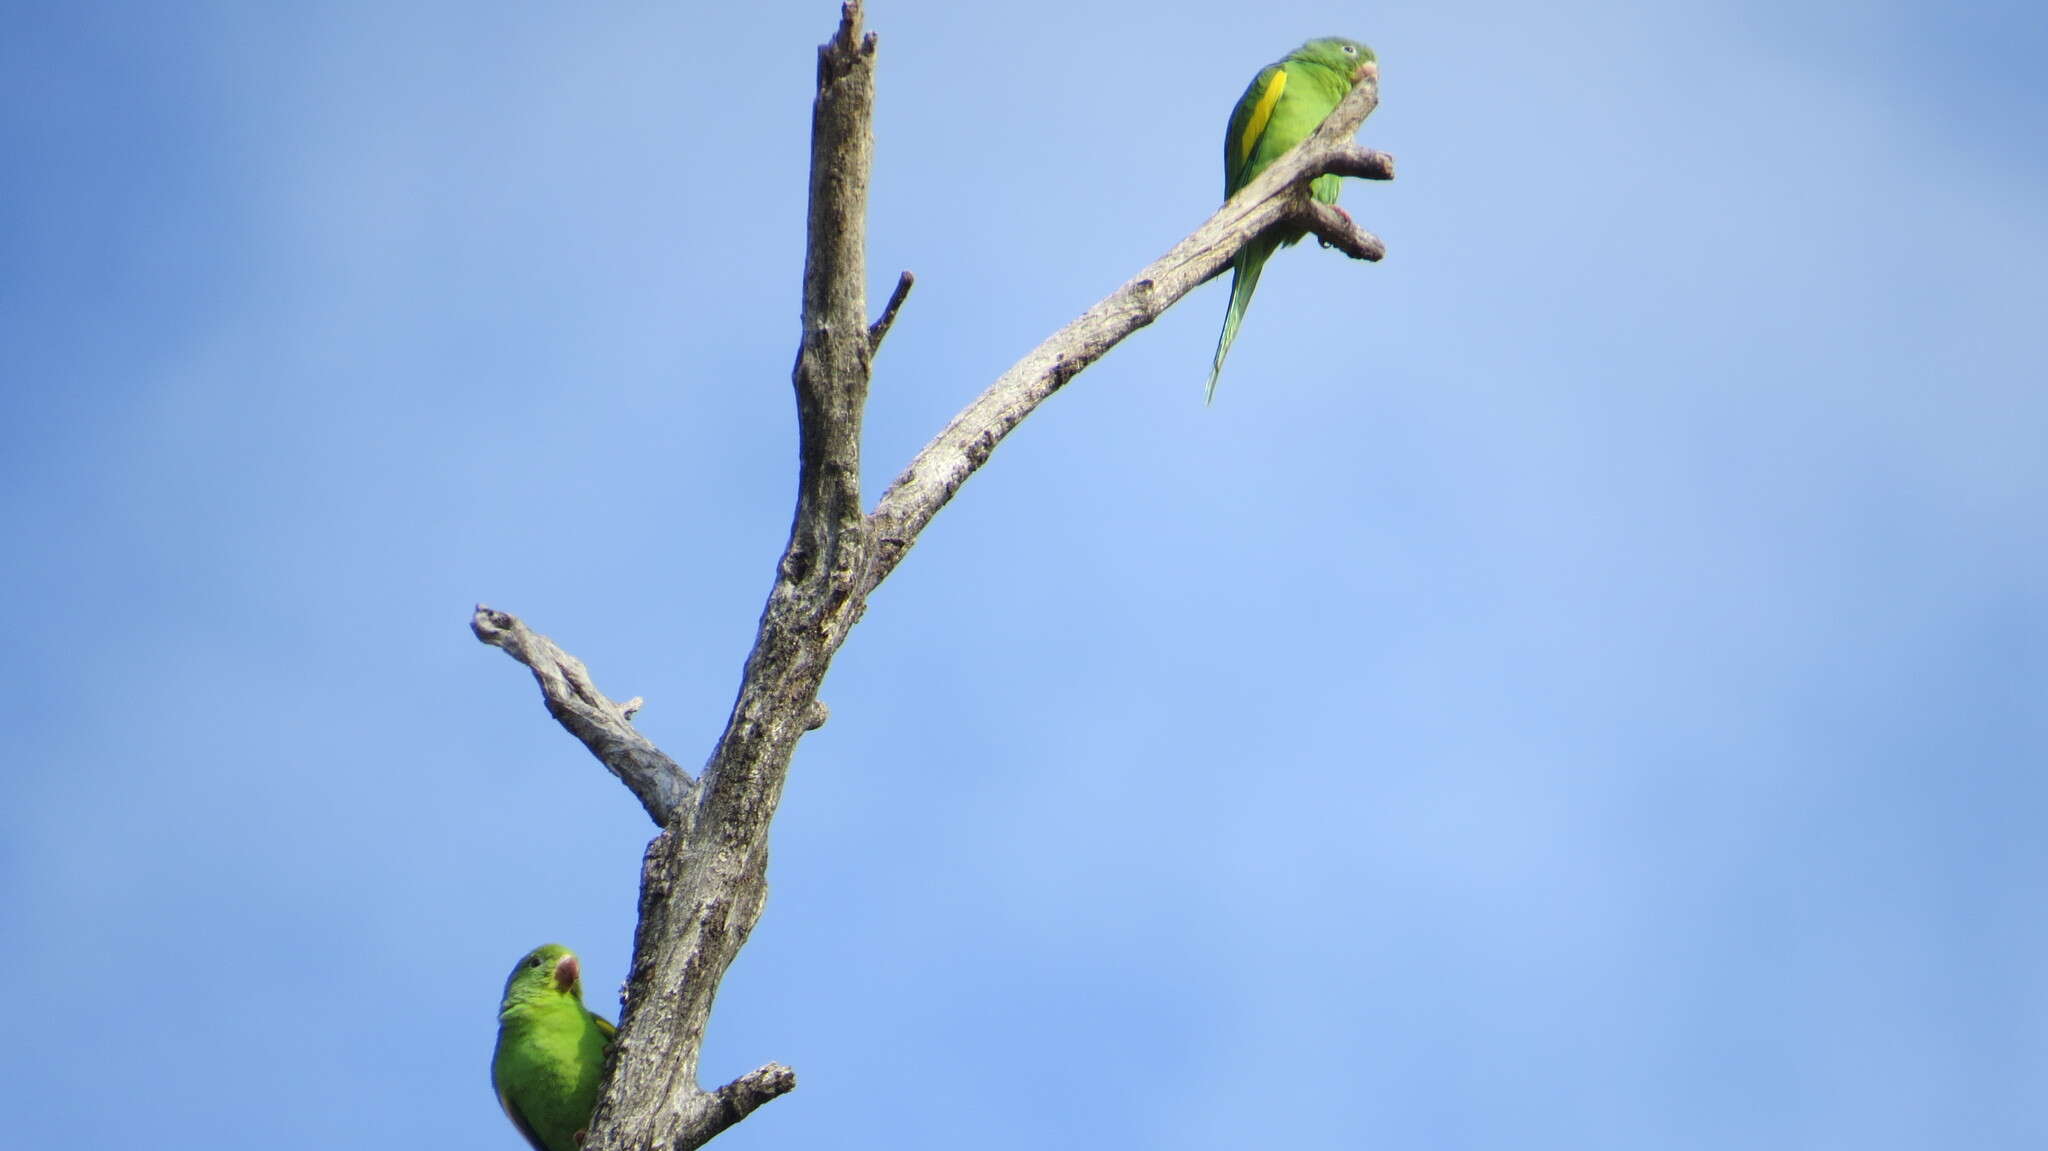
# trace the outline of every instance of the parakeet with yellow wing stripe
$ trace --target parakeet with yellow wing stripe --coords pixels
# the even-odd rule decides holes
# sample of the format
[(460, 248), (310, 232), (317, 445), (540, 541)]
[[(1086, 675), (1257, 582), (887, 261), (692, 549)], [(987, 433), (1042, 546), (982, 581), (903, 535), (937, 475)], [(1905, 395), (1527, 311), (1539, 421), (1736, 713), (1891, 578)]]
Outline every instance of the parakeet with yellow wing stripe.
[[(1225, 139), (1225, 200), (1240, 191), (1268, 166), (1317, 129), (1376, 60), (1371, 48), (1343, 37), (1310, 40), (1283, 59), (1261, 70), (1235, 105)], [(1230, 299), (1208, 382), (1208, 398), (1212, 400), (1220, 371), (1266, 262), (1279, 247), (1295, 244), (1304, 234), (1296, 228), (1268, 232), (1250, 242), (1234, 260)], [(1341, 177), (1324, 174), (1310, 184), (1314, 199), (1325, 204), (1337, 201)]]

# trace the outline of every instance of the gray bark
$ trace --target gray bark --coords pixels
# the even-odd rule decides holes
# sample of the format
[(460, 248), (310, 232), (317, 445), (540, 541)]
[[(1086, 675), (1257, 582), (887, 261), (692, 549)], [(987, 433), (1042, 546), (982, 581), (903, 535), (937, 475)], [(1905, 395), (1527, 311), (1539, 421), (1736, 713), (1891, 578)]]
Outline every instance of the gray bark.
[(662, 830), (645, 851), (633, 964), (608, 1083), (592, 1121), (586, 1151), (696, 1148), (796, 1084), (792, 1070), (772, 1062), (710, 1092), (696, 1081), (701, 1042), (718, 986), (765, 904), (766, 837), (796, 744), (826, 718), (817, 693), (831, 659), (865, 609), (868, 596), (902, 559), (927, 523), (1029, 412), (1123, 339), (1225, 268), (1250, 238), (1287, 222), (1357, 259), (1378, 260), (1384, 247), (1345, 215), (1308, 199), (1306, 182), (1325, 171), (1373, 179), (1392, 179), (1392, 158), (1349, 142), (1378, 99), (1376, 78), (1358, 84), (1314, 137), (1273, 165), (1191, 235), (1021, 359), (956, 416), (905, 468), (869, 515), (860, 510), (859, 441), (871, 363), (913, 281), (905, 272), (880, 319), (867, 323), (864, 247), (876, 41), (861, 32), (860, 1), (848, 0), (834, 37), (820, 49), (814, 118), (801, 337), (794, 372), (800, 436), (800, 477), (794, 518), (728, 723), (699, 776), (693, 777), (631, 727), (638, 700), (618, 705), (597, 690), (583, 664), (509, 614), (478, 606), (472, 630), (532, 670), (551, 714), (631, 789)]

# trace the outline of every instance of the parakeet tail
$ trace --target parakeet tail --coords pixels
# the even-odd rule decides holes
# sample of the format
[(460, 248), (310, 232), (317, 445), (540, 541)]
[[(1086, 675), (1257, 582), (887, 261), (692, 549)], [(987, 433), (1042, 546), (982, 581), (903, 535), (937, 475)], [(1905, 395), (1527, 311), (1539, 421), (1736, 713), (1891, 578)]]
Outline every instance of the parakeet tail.
[(1216, 349), (1208, 382), (1205, 403), (1212, 403), (1220, 372), (1257, 284), (1270, 250), (1255, 242), (1242, 250), (1233, 270), (1230, 300)]

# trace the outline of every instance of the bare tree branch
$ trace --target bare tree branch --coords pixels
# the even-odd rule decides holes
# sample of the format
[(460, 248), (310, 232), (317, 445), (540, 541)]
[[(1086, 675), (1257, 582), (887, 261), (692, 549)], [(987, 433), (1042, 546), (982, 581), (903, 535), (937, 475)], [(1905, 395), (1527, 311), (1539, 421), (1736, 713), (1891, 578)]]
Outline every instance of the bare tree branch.
[(866, 322), (864, 245), (876, 40), (861, 31), (861, 0), (846, 0), (835, 36), (819, 49), (801, 335), (793, 377), (799, 424), (800, 474), (794, 518), (726, 726), (697, 780), (635, 732), (627, 720), (638, 701), (619, 706), (597, 692), (582, 664), (508, 614), (479, 606), (471, 625), (478, 636), (531, 667), (554, 716), (632, 789), (662, 829), (645, 851), (632, 967), (606, 1085), (590, 1125), (586, 1151), (689, 1151), (796, 1085), (791, 1069), (771, 1063), (710, 1092), (697, 1084), (702, 1038), (721, 979), (758, 920), (766, 897), (767, 835), (798, 740), (828, 716), (817, 692), (834, 655), (879, 585), (938, 511), (1024, 416), (1109, 349), (1224, 268), (1250, 239), (1275, 227), (1298, 228), (1359, 259), (1379, 259), (1384, 247), (1341, 212), (1308, 199), (1308, 181), (1322, 172), (1391, 179), (1392, 159), (1349, 142), (1377, 101), (1376, 77), (1355, 87), (1315, 135), (1273, 165), (1189, 237), (1011, 367), (911, 461), (869, 516), (860, 509), (860, 432), (872, 361), (915, 279), (905, 271), (878, 320)]
[(696, 1148), (795, 1083), (787, 1069), (765, 1068), (711, 1093), (697, 1085), (702, 1035), (722, 976), (757, 921), (766, 895), (767, 834), (798, 739), (825, 718), (816, 694), (830, 661), (865, 602), (866, 520), (860, 505), (859, 439), (875, 340), (865, 313), (865, 214), (870, 167), (875, 37), (861, 34), (861, 0), (847, 0), (834, 38), (820, 49), (812, 137), (810, 203), (800, 345), (793, 376), (799, 420), (800, 472), (795, 516), (732, 712), (704, 770), (695, 803), (675, 810), (645, 854), (634, 958), (608, 1083), (591, 1122), (587, 1151)]
[(712, 1094), (719, 1112), (714, 1118), (724, 1126), (729, 1126), (743, 1119), (761, 1105), (794, 1089), (796, 1080), (793, 1070), (783, 1065), (771, 1063), (746, 1074), (718, 1089)]
[(1348, 143), (1340, 142), (1330, 150), (1330, 161), (1325, 171), (1331, 174), (1381, 181), (1389, 181), (1395, 178), (1393, 157), (1385, 153)]
[(637, 699), (622, 705), (613, 702), (595, 687), (584, 664), (510, 614), (479, 604), (473, 614), (471, 628), (479, 639), (502, 650), (532, 670), (551, 715), (582, 742), (637, 797), (656, 823), (665, 823), (670, 813), (693, 797), (696, 783), (689, 774), (636, 730), (629, 721), (641, 702)]
[(1345, 212), (1334, 205), (1305, 200), (1296, 205), (1296, 221), (1307, 231), (1318, 236), (1322, 246), (1335, 248), (1356, 259), (1378, 261), (1385, 256), (1384, 244), (1375, 236), (1360, 230)]
[(1238, 251), (1255, 236), (1290, 219), (1354, 258), (1378, 260), (1385, 246), (1332, 207), (1315, 204), (1307, 195), (1307, 181), (1330, 170), (1375, 179), (1392, 179), (1393, 158), (1350, 144), (1350, 138), (1377, 104), (1377, 74), (1356, 85), (1315, 134), (1279, 159), (1188, 237), (1018, 361), (964, 409), (911, 462), (884, 493), (869, 521), (877, 552), (869, 572), (870, 588), (887, 576), (936, 513), (987, 459), (1001, 440), (1036, 407), (1128, 335), (1152, 322), (1197, 286), (1225, 270)]

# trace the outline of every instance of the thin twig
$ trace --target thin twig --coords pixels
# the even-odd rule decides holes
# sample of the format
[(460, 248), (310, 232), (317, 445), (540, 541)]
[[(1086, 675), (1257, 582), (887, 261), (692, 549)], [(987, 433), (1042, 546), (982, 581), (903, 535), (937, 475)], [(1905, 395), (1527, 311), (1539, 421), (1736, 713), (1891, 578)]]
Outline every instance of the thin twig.
[(902, 271), (881, 315), (868, 329), (868, 335), (871, 353), (877, 351), (895, 321), (898, 311), (915, 283), (915, 278), (911, 270)]

